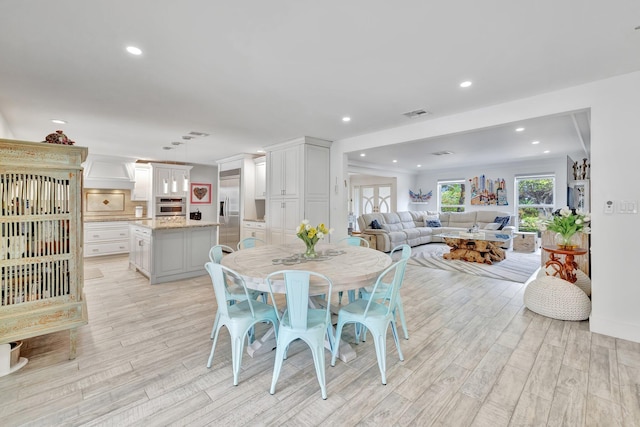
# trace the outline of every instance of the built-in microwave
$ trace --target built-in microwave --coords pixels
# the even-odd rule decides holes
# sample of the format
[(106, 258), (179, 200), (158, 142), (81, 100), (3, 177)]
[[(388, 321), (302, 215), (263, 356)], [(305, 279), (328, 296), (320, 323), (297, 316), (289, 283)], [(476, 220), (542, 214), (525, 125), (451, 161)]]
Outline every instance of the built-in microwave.
[(186, 216), (186, 198), (172, 198), (160, 197), (156, 199), (156, 216)]

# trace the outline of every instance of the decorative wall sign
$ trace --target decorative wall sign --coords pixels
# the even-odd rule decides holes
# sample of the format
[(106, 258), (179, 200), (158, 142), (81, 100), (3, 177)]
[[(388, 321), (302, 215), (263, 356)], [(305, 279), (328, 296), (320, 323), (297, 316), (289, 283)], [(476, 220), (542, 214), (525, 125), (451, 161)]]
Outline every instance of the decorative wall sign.
[(508, 205), (508, 201), (506, 191), (506, 184), (504, 178), (498, 178), (494, 180), (485, 177), (485, 175), (481, 175), (480, 177), (475, 177), (469, 180), (471, 188), (471, 205), (495, 205), (504, 206)]
[(192, 204), (211, 204), (211, 194), (212, 184), (208, 183), (191, 183), (190, 202)]

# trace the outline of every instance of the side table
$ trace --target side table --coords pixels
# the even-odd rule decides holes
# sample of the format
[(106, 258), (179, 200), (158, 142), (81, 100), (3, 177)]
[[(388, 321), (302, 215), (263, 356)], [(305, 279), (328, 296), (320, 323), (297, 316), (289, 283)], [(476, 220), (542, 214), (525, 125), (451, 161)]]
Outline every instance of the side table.
[[(555, 273), (551, 274), (547, 270), (547, 275), (557, 276), (571, 283), (575, 283), (577, 279), (575, 272), (578, 266), (574, 259), (575, 256), (583, 255), (587, 253), (587, 249), (582, 248), (568, 249), (564, 249), (556, 247), (547, 246), (543, 246), (543, 250), (549, 253), (550, 257), (545, 265), (545, 269), (552, 267)], [(564, 263), (561, 257), (564, 256)]]

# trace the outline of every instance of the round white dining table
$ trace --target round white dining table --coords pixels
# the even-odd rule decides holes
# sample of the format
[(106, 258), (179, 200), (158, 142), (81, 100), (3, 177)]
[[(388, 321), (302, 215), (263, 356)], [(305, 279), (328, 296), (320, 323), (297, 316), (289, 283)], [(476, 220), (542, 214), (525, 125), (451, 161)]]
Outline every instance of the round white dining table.
[[(221, 264), (235, 271), (243, 277), (248, 288), (268, 293), (269, 289), (265, 279), (271, 273), (282, 270), (307, 270), (326, 275), (332, 282), (333, 292), (355, 290), (361, 287), (372, 285), (378, 277), (392, 262), (391, 257), (383, 252), (360, 246), (320, 244), (315, 248), (320, 257), (314, 260), (307, 260), (302, 257), (303, 250), (300, 245), (266, 245), (240, 250), (226, 255), (221, 259)], [(271, 328), (266, 334), (247, 347), (248, 354), (252, 356), (269, 352), (276, 346), (273, 332)], [(348, 362), (356, 357), (355, 350), (347, 343), (340, 339), (338, 355), (341, 360)], [(272, 282), (273, 293), (285, 293), (284, 282)], [(319, 304), (324, 304), (323, 300), (314, 300)], [(332, 312), (337, 313), (337, 308), (332, 307)], [(309, 293), (313, 295), (313, 288)]]
[[(334, 292), (351, 290), (370, 285), (375, 281), (380, 273), (390, 266), (392, 261), (388, 254), (372, 249), (361, 246), (319, 244), (316, 248), (319, 258), (307, 260), (302, 257), (301, 245), (267, 245), (241, 250), (225, 255), (222, 259), (221, 264), (235, 271), (242, 276), (249, 288), (260, 291), (269, 292), (265, 279), (269, 274), (281, 270), (307, 270), (323, 274), (331, 279)], [(276, 293), (284, 293), (284, 285), (276, 283), (273, 290)]]

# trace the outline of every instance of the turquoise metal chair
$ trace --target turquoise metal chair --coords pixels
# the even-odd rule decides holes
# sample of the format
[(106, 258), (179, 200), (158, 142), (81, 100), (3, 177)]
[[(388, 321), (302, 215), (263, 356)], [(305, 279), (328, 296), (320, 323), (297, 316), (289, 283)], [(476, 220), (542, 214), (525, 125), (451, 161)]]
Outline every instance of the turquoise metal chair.
[[(393, 336), (400, 360), (404, 360), (399, 341), (394, 313), (407, 260), (401, 260), (393, 264), (380, 274), (372, 290), (372, 294), (376, 293), (379, 287), (384, 283), (383, 278), (388, 274), (393, 274), (393, 280), (388, 285), (386, 297), (379, 302), (373, 299), (359, 299), (339, 309), (335, 341), (340, 341), (343, 325), (350, 323), (359, 324), (371, 331), (374, 339), (378, 364), (382, 380), (382, 384), (386, 384), (386, 335), (390, 324)], [(338, 347), (333, 346), (331, 366), (334, 366), (338, 353)], [(356, 328), (356, 342), (360, 341)]]
[(248, 237), (238, 242), (237, 246), (237, 250), (246, 249), (255, 247), (259, 245), (264, 245), (267, 243), (261, 239), (253, 237)]
[[(227, 295), (227, 300), (231, 306), (237, 301), (242, 301), (247, 298), (245, 291), (239, 284), (232, 281), (226, 289)], [(235, 252), (231, 247), (224, 245), (214, 245), (209, 252), (209, 257), (210, 261), (215, 263), (220, 264), (225, 252)], [(249, 298), (255, 299), (260, 296), (265, 304), (267, 299), (265, 294), (258, 291), (249, 290)]]
[[(376, 292), (372, 293), (372, 287), (366, 287), (360, 288), (359, 292), (361, 298), (378, 300), (386, 298), (389, 288), (389, 284), (385, 283), (381, 283)], [(399, 316), (405, 339), (409, 339), (407, 326), (401, 295), (399, 292), (395, 311), (399, 314)], [(404, 244), (396, 247), (390, 252), (390, 255), (393, 259), (395, 253), (400, 253), (400, 260), (408, 260), (411, 255), (411, 246)], [(366, 327), (362, 332), (362, 340), (366, 341)], [(401, 281), (404, 280), (402, 276)]]
[[(360, 237), (354, 236), (349, 236), (338, 240), (337, 245), (346, 244), (352, 246), (363, 246), (368, 248), (370, 247), (369, 242), (365, 239)], [(355, 290), (348, 290), (348, 296), (349, 302), (353, 302), (355, 299)], [(343, 291), (339, 291), (338, 294), (339, 304), (341, 304), (342, 299), (343, 295)]]
[[(245, 339), (256, 323), (271, 322), (276, 329), (276, 337), (277, 335), (278, 317), (273, 306), (250, 298), (249, 292), (242, 277), (232, 270), (214, 262), (207, 262), (204, 267), (210, 275), (214, 290), (218, 308), (216, 314), (211, 337), (213, 341), (211, 352), (207, 364), (207, 368), (211, 367), (220, 330), (224, 325), (228, 329), (231, 339), (233, 375), (234, 385), (237, 385), (244, 347)], [(233, 283), (240, 283), (245, 293), (245, 299), (233, 305), (228, 305), (227, 289), (229, 282), (226, 278), (231, 278)]]
[(325, 336), (327, 336), (332, 350), (335, 346), (331, 322), (330, 304), (326, 303), (326, 307), (319, 309), (309, 307), (310, 285), (311, 278), (315, 279), (311, 286), (313, 295), (331, 295), (332, 289), (332, 283), (329, 278), (321, 274), (308, 271), (288, 270), (271, 273), (266, 279), (274, 302), (273, 310), (277, 315), (278, 311), (273, 296), (272, 285), (275, 280), (284, 280), (287, 306), (283, 314), (279, 319), (279, 326), (273, 376), (270, 391), (274, 395), (276, 385), (284, 359), (286, 359), (289, 344), (296, 339), (302, 339), (311, 349), (318, 381), (320, 385), (323, 400), (327, 398), (325, 374), (325, 363), (324, 350)]

